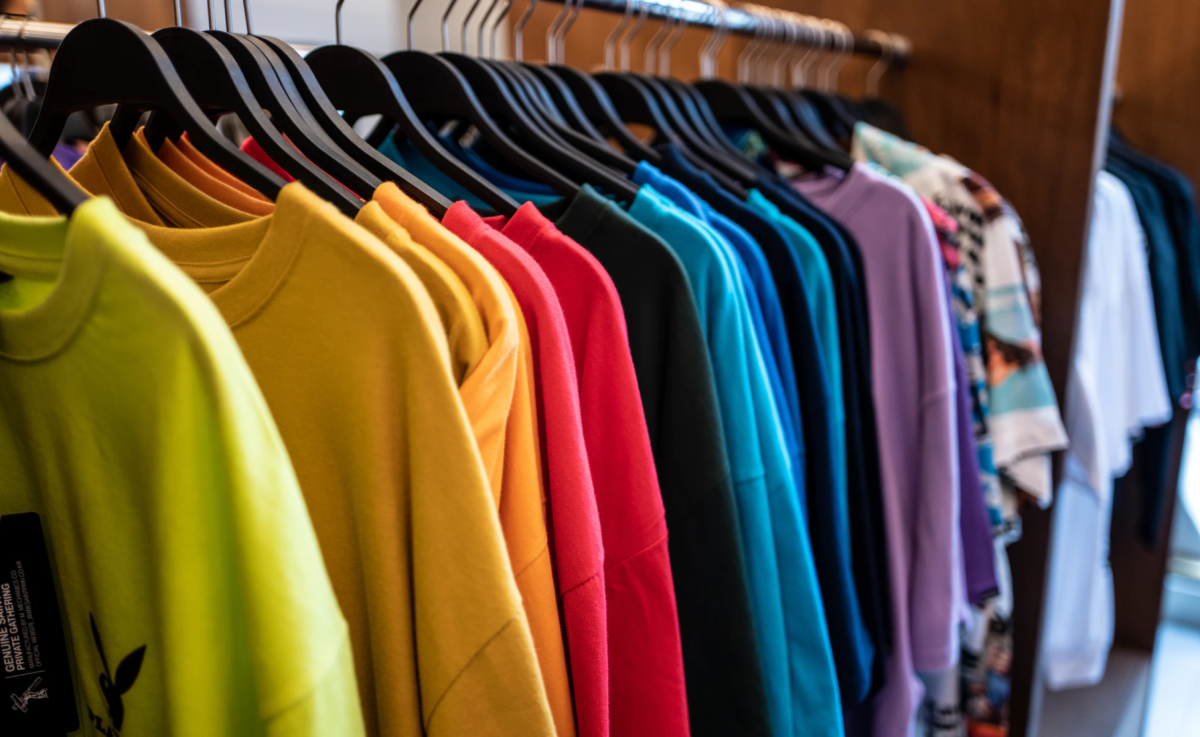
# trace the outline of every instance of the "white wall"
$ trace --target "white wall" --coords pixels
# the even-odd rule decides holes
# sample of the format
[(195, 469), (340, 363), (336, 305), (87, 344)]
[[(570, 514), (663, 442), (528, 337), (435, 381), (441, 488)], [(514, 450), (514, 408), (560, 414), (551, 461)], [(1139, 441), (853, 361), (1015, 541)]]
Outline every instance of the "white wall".
[[(334, 14), (337, 0), (249, 0), (255, 31), (290, 42), (317, 45), (333, 42), (335, 37)], [(405, 48), (406, 16), (414, 0), (345, 0), (342, 13), (343, 27), (343, 42), (380, 54)], [(417, 13), (414, 28), (416, 48), (429, 51), (441, 50), (440, 19), (449, 0), (424, 0)], [(459, 22), (475, 0), (458, 0), (449, 23), (451, 49), (458, 52), (460, 44)], [(470, 52), (475, 53), (477, 22), (493, 0), (481, 0), (470, 26)], [(207, 19), (207, 3), (202, 0), (185, 0), (193, 18)], [(234, 31), (244, 31), (242, 1), (231, 0)], [(224, 28), (224, 1), (216, 0), (214, 7), (217, 27)], [(506, 35), (503, 31), (499, 34), (502, 54), (507, 52)]]

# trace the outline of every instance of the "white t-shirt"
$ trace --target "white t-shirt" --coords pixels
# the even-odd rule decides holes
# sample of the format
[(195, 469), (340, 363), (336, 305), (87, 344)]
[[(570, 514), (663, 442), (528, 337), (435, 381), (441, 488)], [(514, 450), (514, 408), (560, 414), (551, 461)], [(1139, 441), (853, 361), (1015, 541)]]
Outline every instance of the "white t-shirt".
[(1071, 440), (1064, 477), (1057, 495), (1043, 662), (1048, 686), (1054, 690), (1095, 684), (1102, 678), (1113, 636), (1113, 601), (1111, 573), (1108, 561), (1108, 534), (1111, 518), (1113, 481), (1128, 472), (1132, 459), (1132, 444), (1141, 436), (1142, 428), (1167, 422), (1172, 413), (1161, 356), (1147, 264), (1145, 238), (1129, 191), (1118, 179), (1102, 170), (1097, 178), (1088, 246), (1085, 258), (1080, 309), (1066, 403), (1067, 432)]

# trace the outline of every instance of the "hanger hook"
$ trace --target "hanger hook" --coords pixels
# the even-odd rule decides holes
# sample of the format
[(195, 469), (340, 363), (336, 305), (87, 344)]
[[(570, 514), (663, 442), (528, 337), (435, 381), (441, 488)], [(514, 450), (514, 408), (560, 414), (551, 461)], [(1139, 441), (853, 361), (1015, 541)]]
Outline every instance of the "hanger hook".
[(830, 92), (837, 92), (839, 81), (840, 72), (853, 56), (855, 41), (854, 34), (848, 26), (839, 22), (835, 22), (842, 45), (841, 52), (835, 59), (830, 71), (831, 79)]
[(441, 22), (442, 50), (444, 52), (449, 51), (449, 38), (448, 23), (449, 17), (458, 0), (450, 0), (442, 17)]
[(646, 74), (650, 75), (654, 74), (657, 58), (657, 50), (668, 34), (674, 27), (675, 19), (674, 15), (668, 14), (664, 19), (663, 24), (654, 35), (647, 44), (644, 51), (644, 65)]
[(762, 44), (762, 37), (764, 30), (762, 19), (754, 13), (747, 11), (745, 4), (740, 4), (735, 7), (748, 15), (751, 19), (754, 33), (752, 41), (744, 47), (737, 60), (737, 82), (742, 83), (750, 82), (750, 72), (749, 61), (757, 51), (757, 47)]
[(538, 5), (539, 0), (532, 0), (514, 27), (514, 60), (518, 62), (523, 62), (523, 33), (524, 27)]
[(686, 30), (688, 25), (688, 21), (681, 11), (678, 17), (678, 19), (672, 34), (667, 37), (659, 48), (659, 76), (664, 77), (668, 77), (670, 73), (670, 58), (671, 52)]
[(208, 30), (210, 31), (214, 30), (214, 9), (213, 0), (207, 0), (208, 22)]
[(484, 37), (487, 31), (487, 19), (500, 3), (500, 0), (492, 0), (492, 4), (487, 6), (487, 8), (479, 19), (479, 35), (475, 39), (479, 47), (479, 54), (480, 58), (486, 58), (487, 51), (484, 45)]
[[(469, 50), (468, 45), (468, 36), (469, 22), (482, 0), (475, 0), (468, 10), (462, 21), (461, 30), (462, 53), (467, 54)], [(477, 56), (482, 56), (482, 18), (479, 30), (479, 38), (480, 42), (477, 49)]]
[(342, 8), (345, 0), (338, 0), (335, 9), (335, 40), (337, 45), (342, 45)]
[(786, 86), (788, 72), (790, 68), (790, 62), (800, 47), (801, 33), (800, 27), (795, 21), (791, 13), (787, 11), (777, 11), (778, 16), (785, 29), (786, 45), (775, 66), (773, 84), (781, 88)]
[(497, 38), (500, 24), (510, 11), (513, 5), (513, 0), (505, 0), (502, 8), (493, 21), (491, 31), (491, 58), (497, 58), (498, 48)]
[(565, 63), (565, 47), (567, 35), (575, 23), (583, 8), (583, 0), (578, 0), (573, 7), (572, 12), (560, 27), (557, 37), (556, 59), (561, 63)]
[(546, 58), (548, 63), (554, 64), (558, 62), (557, 57), (557, 48), (558, 50), (557, 37), (558, 29), (564, 22), (571, 11), (574, 0), (564, 0), (561, 9), (555, 16), (547, 29), (546, 36)]
[(180, 0), (174, 0), (173, 4), (174, 20), (174, 24), (177, 28), (183, 25), (182, 20), (181, 4)]
[(728, 31), (726, 14), (729, 6), (722, 0), (711, 0), (711, 4), (715, 9), (717, 16), (713, 30), (702, 46), (700, 52), (701, 75), (702, 79), (713, 79), (716, 75), (716, 56), (728, 37)]
[(250, 0), (243, 0), (243, 4), (244, 10), (247, 35), (254, 35), (252, 20), (252, 15), (250, 5)]
[(612, 30), (605, 39), (604, 46), (605, 70), (610, 71), (614, 70), (615, 50), (615, 42), (622, 35), (632, 19), (632, 14), (634, 6), (632, 0), (625, 0), (624, 7), (624, 12), (620, 22)]
[(630, 68), (630, 51), (632, 40), (639, 34), (647, 19), (649, 10), (649, 5), (643, 0), (636, 0), (639, 7), (639, 13), (637, 21), (630, 28), (623, 38), (619, 40), (618, 44), (621, 62), (620, 67), (621, 71), (628, 72)]
[(97, 10), (99, 18), (105, 18), (107, 17), (105, 4), (104, 0), (97, 0)]
[(880, 80), (890, 67), (895, 54), (896, 48), (891, 36), (883, 31), (871, 29), (865, 32), (866, 37), (877, 42), (880, 46), (881, 52), (879, 59), (872, 65), (866, 77), (865, 88), (865, 97), (878, 97)]
[(793, 76), (794, 84), (798, 87), (810, 87), (815, 80), (813, 72), (816, 64), (824, 52), (828, 35), (824, 26), (819, 20), (809, 16), (804, 16), (804, 22), (811, 35), (810, 47), (802, 57), (794, 69)]

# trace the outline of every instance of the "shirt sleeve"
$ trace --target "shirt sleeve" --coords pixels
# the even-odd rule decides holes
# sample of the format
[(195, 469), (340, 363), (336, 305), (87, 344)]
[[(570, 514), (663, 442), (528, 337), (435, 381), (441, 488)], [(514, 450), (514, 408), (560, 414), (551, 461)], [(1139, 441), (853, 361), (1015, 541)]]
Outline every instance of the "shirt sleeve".
[(916, 671), (933, 671), (947, 668), (957, 661), (959, 606), (964, 598), (959, 524), (960, 506), (954, 375), (949, 315), (945, 300), (935, 231), (927, 213), (917, 206), (910, 229), (914, 290), (917, 302), (915, 330), (922, 402), (920, 406), (917, 473), (913, 490), (914, 512), (912, 533), (913, 559), (911, 575), (910, 621), (913, 661)]

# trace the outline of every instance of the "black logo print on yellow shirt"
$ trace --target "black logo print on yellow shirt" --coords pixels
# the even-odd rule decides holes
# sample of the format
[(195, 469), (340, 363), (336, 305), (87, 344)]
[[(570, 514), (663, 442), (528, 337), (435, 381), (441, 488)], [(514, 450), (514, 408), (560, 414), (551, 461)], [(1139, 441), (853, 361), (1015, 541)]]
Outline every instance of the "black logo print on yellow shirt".
[(114, 677), (110, 670), (104, 650), (100, 633), (93, 615), (89, 614), (92, 632), (94, 639), (104, 670), (99, 676), (99, 685), (106, 702), (109, 722), (111, 727), (106, 729), (102, 718), (98, 716), (88, 707), (89, 715), (95, 727), (102, 733), (111, 737), (118, 734), (123, 725), (125, 714), (122, 696), (132, 688), (140, 671), (147, 646), (141, 646), (127, 655), (120, 661)]

